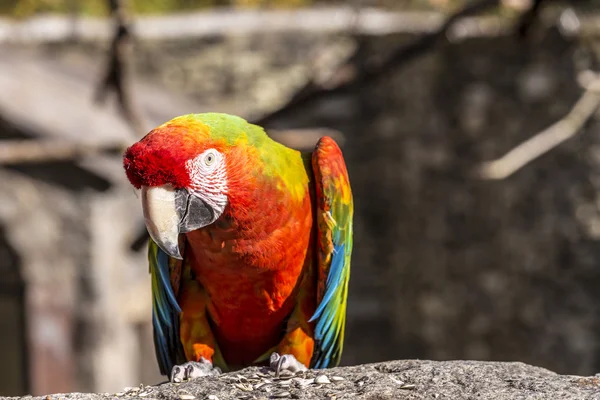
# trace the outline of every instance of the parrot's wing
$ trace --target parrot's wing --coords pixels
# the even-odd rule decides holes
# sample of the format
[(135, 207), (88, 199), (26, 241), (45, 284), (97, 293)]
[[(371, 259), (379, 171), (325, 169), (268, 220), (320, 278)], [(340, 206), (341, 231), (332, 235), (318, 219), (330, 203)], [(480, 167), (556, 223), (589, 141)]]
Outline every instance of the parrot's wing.
[(316, 195), (316, 218), (318, 233), (317, 239), (318, 259), (318, 286), (317, 295), (318, 307), (310, 322), (315, 321), (315, 352), (311, 363), (314, 368), (325, 368), (335, 366), (339, 363), (343, 346), (352, 244), (353, 201), (346, 167), (341, 151), (332, 138), (324, 137), (319, 140), (312, 156), (312, 166), (315, 177)]
[(159, 365), (161, 374), (169, 376), (174, 365), (186, 362), (179, 334), (179, 315), (181, 311), (176, 299), (177, 292), (180, 284), (182, 265), (182, 261), (170, 257), (150, 238), (148, 255), (152, 285), (152, 297), (154, 340), (155, 350)]

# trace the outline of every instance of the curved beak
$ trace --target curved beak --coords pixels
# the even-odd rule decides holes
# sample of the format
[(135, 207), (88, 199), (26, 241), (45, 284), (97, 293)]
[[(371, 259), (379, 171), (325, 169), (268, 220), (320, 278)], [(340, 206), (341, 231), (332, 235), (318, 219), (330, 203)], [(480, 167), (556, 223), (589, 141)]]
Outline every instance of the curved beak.
[(142, 206), (146, 227), (151, 237), (158, 246), (170, 256), (179, 259), (183, 259), (179, 247), (179, 235), (207, 226), (214, 221), (214, 212), (207, 204), (184, 189), (175, 189), (170, 185), (154, 187), (142, 186)]

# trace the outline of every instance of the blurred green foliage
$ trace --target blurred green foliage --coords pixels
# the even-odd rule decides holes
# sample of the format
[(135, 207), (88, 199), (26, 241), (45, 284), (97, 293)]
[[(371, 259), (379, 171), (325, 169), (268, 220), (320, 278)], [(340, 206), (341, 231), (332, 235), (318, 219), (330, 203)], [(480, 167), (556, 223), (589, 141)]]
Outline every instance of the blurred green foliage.
[[(128, 4), (131, 11), (136, 14), (162, 14), (170, 12), (209, 9), (207, 8), (228, 6), (248, 8), (258, 7), (279, 8), (299, 7), (315, 5), (348, 5), (357, 0), (228, 0), (128, 0)], [(77, 13), (82, 15), (101, 16), (108, 15), (107, 0), (0, 0), (0, 15), (22, 18), (42, 13)], [(425, 9), (430, 8), (443, 9), (462, 4), (465, 0), (360, 0), (363, 5), (387, 7), (401, 9)]]
[[(128, 6), (133, 13), (140, 14), (159, 14), (178, 11), (197, 10), (220, 6), (245, 6), (249, 7), (258, 6), (303, 6), (319, 2), (314, 0), (128, 0)], [(108, 13), (107, 0), (0, 0), (0, 14), (17, 17), (25, 17), (41, 13), (71, 13), (75, 12), (85, 15), (101, 16)]]

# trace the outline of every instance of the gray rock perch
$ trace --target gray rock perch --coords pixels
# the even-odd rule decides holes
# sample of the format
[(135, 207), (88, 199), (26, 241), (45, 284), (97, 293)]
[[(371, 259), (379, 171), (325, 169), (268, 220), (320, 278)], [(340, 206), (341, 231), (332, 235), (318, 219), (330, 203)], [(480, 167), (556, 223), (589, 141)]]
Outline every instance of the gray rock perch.
[(50, 400), (69, 399), (173, 399), (177, 400), (280, 399), (343, 399), (347, 398), (379, 400), (390, 399), (493, 399), (497, 400), (512, 399), (571, 399), (600, 400), (600, 377), (585, 377), (557, 374), (545, 369), (516, 362), (447, 361), (443, 362), (412, 360), (406, 360), (306, 372), (291, 376), (275, 377), (273, 373), (263, 369), (254, 367), (235, 372), (177, 384), (167, 383), (155, 386), (125, 388), (123, 392), (111, 394), (57, 394), (39, 397), (26, 396), (20, 399)]

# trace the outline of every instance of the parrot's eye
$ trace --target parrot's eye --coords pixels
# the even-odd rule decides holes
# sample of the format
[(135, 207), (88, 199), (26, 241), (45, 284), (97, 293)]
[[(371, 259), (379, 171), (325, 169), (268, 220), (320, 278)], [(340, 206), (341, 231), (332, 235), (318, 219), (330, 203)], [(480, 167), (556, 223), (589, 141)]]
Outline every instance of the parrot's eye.
[(215, 156), (211, 153), (209, 153), (205, 155), (204, 161), (207, 166), (208, 166), (212, 165), (215, 160)]
[(188, 161), (186, 166), (193, 181), (202, 178), (200, 177), (214, 174), (218, 171), (224, 172), (224, 168), (223, 161), (224, 157), (222, 153), (213, 148), (206, 150), (193, 159)]

